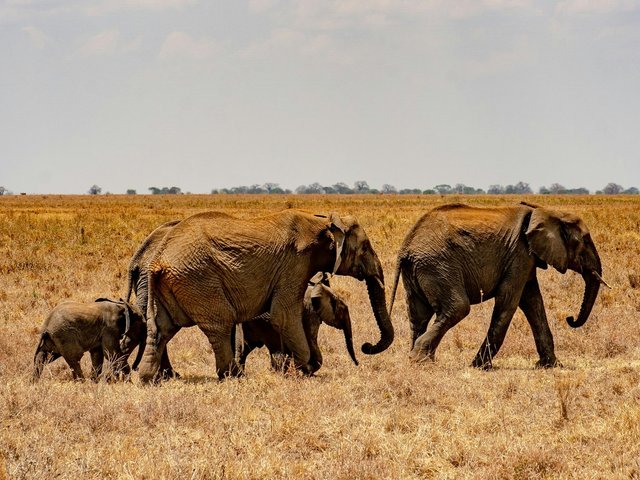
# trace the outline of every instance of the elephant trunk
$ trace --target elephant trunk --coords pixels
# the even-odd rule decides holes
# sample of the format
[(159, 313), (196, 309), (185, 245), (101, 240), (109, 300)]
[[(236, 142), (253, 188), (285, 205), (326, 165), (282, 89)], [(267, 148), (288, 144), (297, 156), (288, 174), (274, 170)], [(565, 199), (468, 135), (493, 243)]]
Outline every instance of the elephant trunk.
[(384, 284), (381, 276), (371, 276), (365, 278), (370, 301), (381, 335), (380, 341), (374, 345), (370, 343), (365, 343), (361, 346), (363, 353), (371, 355), (379, 353), (387, 349), (393, 341), (394, 337), (394, 329), (387, 311)]
[(136, 357), (133, 364), (132, 365), (132, 370), (136, 371), (138, 368), (139, 364), (142, 359), (145, 350), (146, 344), (146, 336), (144, 336), (142, 340), (140, 342), (138, 346), (138, 349)]
[(604, 282), (601, 277), (602, 271), (600, 260), (594, 245), (590, 241), (588, 244), (588, 256), (591, 261), (584, 262), (581, 269), (582, 276), (585, 282), (585, 288), (581, 307), (577, 319), (574, 320), (574, 316), (567, 317), (566, 321), (571, 328), (579, 328), (585, 324), (590, 314), (598, 294), (601, 282)]
[(347, 313), (343, 328), (346, 346), (348, 352), (352, 360), (356, 366), (360, 364), (359, 363), (356, 357), (353, 343), (352, 334), (352, 328), (350, 316)]

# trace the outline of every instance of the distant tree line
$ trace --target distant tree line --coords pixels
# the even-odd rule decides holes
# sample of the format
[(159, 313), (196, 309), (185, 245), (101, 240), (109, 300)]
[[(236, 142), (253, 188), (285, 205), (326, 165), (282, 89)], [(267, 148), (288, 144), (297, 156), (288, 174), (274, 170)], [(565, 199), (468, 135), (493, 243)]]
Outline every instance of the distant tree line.
[(213, 194), (289, 194), (293, 192), (288, 189), (283, 189), (276, 183), (266, 183), (264, 184), (254, 184), (250, 186), (242, 186), (227, 188), (215, 189), (210, 192)]
[[(528, 183), (520, 181), (515, 184), (503, 186), (498, 184), (490, 185), (486, 191), (480, 188), (472, 187), (459, 183), (452, 186), (448, 184), (439, 184), (427, 189), (415, 188), (408, 188), (398, 189), (390, 184), (383, 184), (380, 189), (371, 188), (366, 181), (360, 180), (350, 186), (345, 183), (341, 182), (328, 186), (324, 186), (317, 182), (307, 185), (300, 185), (295, 190), (295, 194), (437, 194), (441, 195), (458, 194), (470, 195), (477, 194), (533, 194), (533, 191)], [(292, 194), (292, 190), (283, 188), (277, 183), (266, 183), (228, 188), (212, 189), (211, 194)], [(560, 194), (575, 195), (587, 195), (591, 193), (586, 187), (568, 188), (558, 183), (553, 183), (548, 187), (544, 186), (540, 187), (537, 193), (544, 195), (556, 195)], [(636, 195), (640, 194), (640, 190), (635, 187), (626, 188), (616, 183), (611, 182), (601, 189), (596, 191), (595, 194), (617, 195), (615, 194)], [(174, 186), (170, 187), (149, 187), (148, 190), (153, 194), (183, 194), (181, 188)], [(102, 187), (94, 185), (89, 188), (88, 193), (92, 195), (98, 195), (102, 193)], [(0, 195), (12, 195), (12, 192), (0, 185)], [(133, 195), (137, 193), (135, 189), (127, 189), (126, 194)]]
[[(356, 181), (352, 187), (342, 182), (337, 183), (330, 186), (324, 186), (317, 182), (307, 185), (300, 185), (295, 190), (295, 194), (429, 194), (437, 194), (441, 195), (458, 194), (470, 195), (477, 194), (518, 194), (522, 195), (534, 193), (529, 184), (521, 181), (504, 186), (498, 184), (490, 185), (486, 191), (481, 188), (476, 188), (459, 183), (452, 186), (448, 184), (439, 184), (427, 189), (415, 188), (408, 188), (398, 189), (390, 184), (383, 184), (380, 189), (371, 188), (366, 181)], [(256, 184), (249, 187), (244, 186), (211, 190), (211, 194), (227, 194), (240, 193), (249, 194), (292, 193), (290, 189), (283, 189), (276, 182), (262, 185)], [(538, 194), (557, 194), (584, 195), (592, 193), (584, 187), (574, 188), (567, 188), (555, 182), (549, 187), (543, 186), (539, 188)], [(616, 183), (609, 183), (601, 190), (594, 192), (598, 194), (640, 194), (639, 188), (633, 187), (625, 189)]]
[[(350, 186), (342, 181), (329, 186), (324, 186), (317, 182), (307, 185), (300, 185), (293, 191), (297, 194), (401, 194), (473, 194), (496, 193), (533, 193), (528, 185), (522, 182), (504, 187), (497, 185), (492, 186), (496, 192), (486, 192), (482, 189), (472, 187), (462, 184), (457, 184), (453, 186), (446, 184), (439, 184), (430, 189), (412, 188), (398, 189), (390, 184), (383, 184), (380, 189), (370, 187), (367, 181), (359, 180)], [(281, 188), (277, 183), (269, 183), (262, 185), (256, 184), (249, 187), (243, 186), (211, 190), (211, 194), (224, 194), (243, 193), (247, 194), (294, 193), (290, 190)]]

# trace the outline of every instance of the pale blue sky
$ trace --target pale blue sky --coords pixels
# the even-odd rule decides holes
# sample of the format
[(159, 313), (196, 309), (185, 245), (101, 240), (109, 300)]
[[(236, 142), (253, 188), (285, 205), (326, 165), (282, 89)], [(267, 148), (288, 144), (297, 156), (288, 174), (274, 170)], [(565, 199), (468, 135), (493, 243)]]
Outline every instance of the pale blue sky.
[(472, 1), (426, 0), (214, 0), (0, 0), (0, 185), (19, 193), (85, 193), (93, 183), (115, 194), (130, 188), (146, 194), (148, 187), (176, 186), (195, 193), (207, 193), (213, 188), (271, 182), (293, 189), (301, 184), (367, 181), (373, 188), (389, 182), (399, 188), (461, 183), (486, 189), (489, 185), (528, 182), (534, 189), (557, 182), (569, 187), (601, 188), (608, 182), (640, 186), (640, 0), (486, 0)]

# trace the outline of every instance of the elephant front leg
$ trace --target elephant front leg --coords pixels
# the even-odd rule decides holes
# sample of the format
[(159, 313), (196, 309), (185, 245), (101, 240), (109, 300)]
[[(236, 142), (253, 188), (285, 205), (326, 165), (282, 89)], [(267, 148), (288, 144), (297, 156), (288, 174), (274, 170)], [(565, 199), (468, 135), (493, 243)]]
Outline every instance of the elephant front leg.
[(233, 322), (211, 322), (206, 324), (200, 324), (200, 328), (205, 334), (209, 340), (215, 355), (216, 365), (216, 371), (220, 380), (230, 377), (242, 376), (242, 371), (235, 359), (233, 349), (231, 345), (232, 330), (234, 326)]
[(103, 338), (103, 352), (105, 353), (108, 360), (111, 364), (112, 377), (111, 380), (116, 379), (122, 375), (129, 375), (131, 371), (126, 357), (120, 348), (119, 338), (116, 331), (111, 335), (106, 335)]
[(415, 344), (417, 339), (426, 332), (429, 322), (435, 312), (432, 307), (420, 297), (418, 293), (411, 291), (407, 291), (406, 296), (406, 300), (409, 318), (412, 337), (411, 338), (411, 349)]
[(66, 362), (72, 370), (72, 375), (74, 380), (78, 381), (79, 380), (83, 380), (84, 376), (80, 366), (81, 357), (78, 358), (74, 357), (64, 357)]
[(302, 323), (302, 300), (300, 300), (288, 309), (275, 301), (271, 311), (272, 319), (272, 324), (276, 330), (282, 337), (285, 347), (289, 349), (292, 355), (295, 367), (305, 374), (309, 375), (314, 373), (319, 367), (319, 365), (310, 365), (311, 354), (309, 344)]
[(547, 368), (561, 366), (555, 355), (553, 337), (549, 327), (542, 297), (537, 280), (535, 278), (526, 284), (519, 305), (525, 315), (530, 326), (533, 334), (539, 358), (536, 366), (540, 368)]
[(94, 382), (97, 381), (102, 372), (104, 357), (102, 346), (100, 346), (95, 348), (90, 351), (92, 365), (91, 378)]

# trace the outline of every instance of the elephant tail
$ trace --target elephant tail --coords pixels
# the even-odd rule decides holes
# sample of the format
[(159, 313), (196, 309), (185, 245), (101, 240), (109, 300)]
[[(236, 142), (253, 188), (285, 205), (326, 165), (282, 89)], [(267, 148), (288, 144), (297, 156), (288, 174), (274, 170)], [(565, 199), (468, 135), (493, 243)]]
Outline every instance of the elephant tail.
[(396, 294), (400, 276), (401, 271), (401, 267), (404, 259), (399, 255), (398, 258), (394, 275), (394, 281), (392, 289), (389, 310), (389, 316), (391, 316), (392, 311)]
[(124, 301), (127, 303), (129, 303), (133, 290), (133, 285), (138, 282), (140, 274), (140, 270), (138, 266), (133, 267), (128, 270), (128, 281), (127, 292)]
[(38, 346), (37, 344), (36, 351), (34, 357), (34, 361), (36, 356), (37, 357), (38, 353), (43, 350), (44, 347), (46, 342), (50, 337), (48, 332), (44, 331), (40, 336)]
[(150, 268), (147, 273), (147, 308), (145, 313), (146, 315), (147, 322), (151, 321), (155, 321), (156, 312), (155, 295), (155, 290), (157, 283), (157, 278), (160, 272), (155, 271)]

